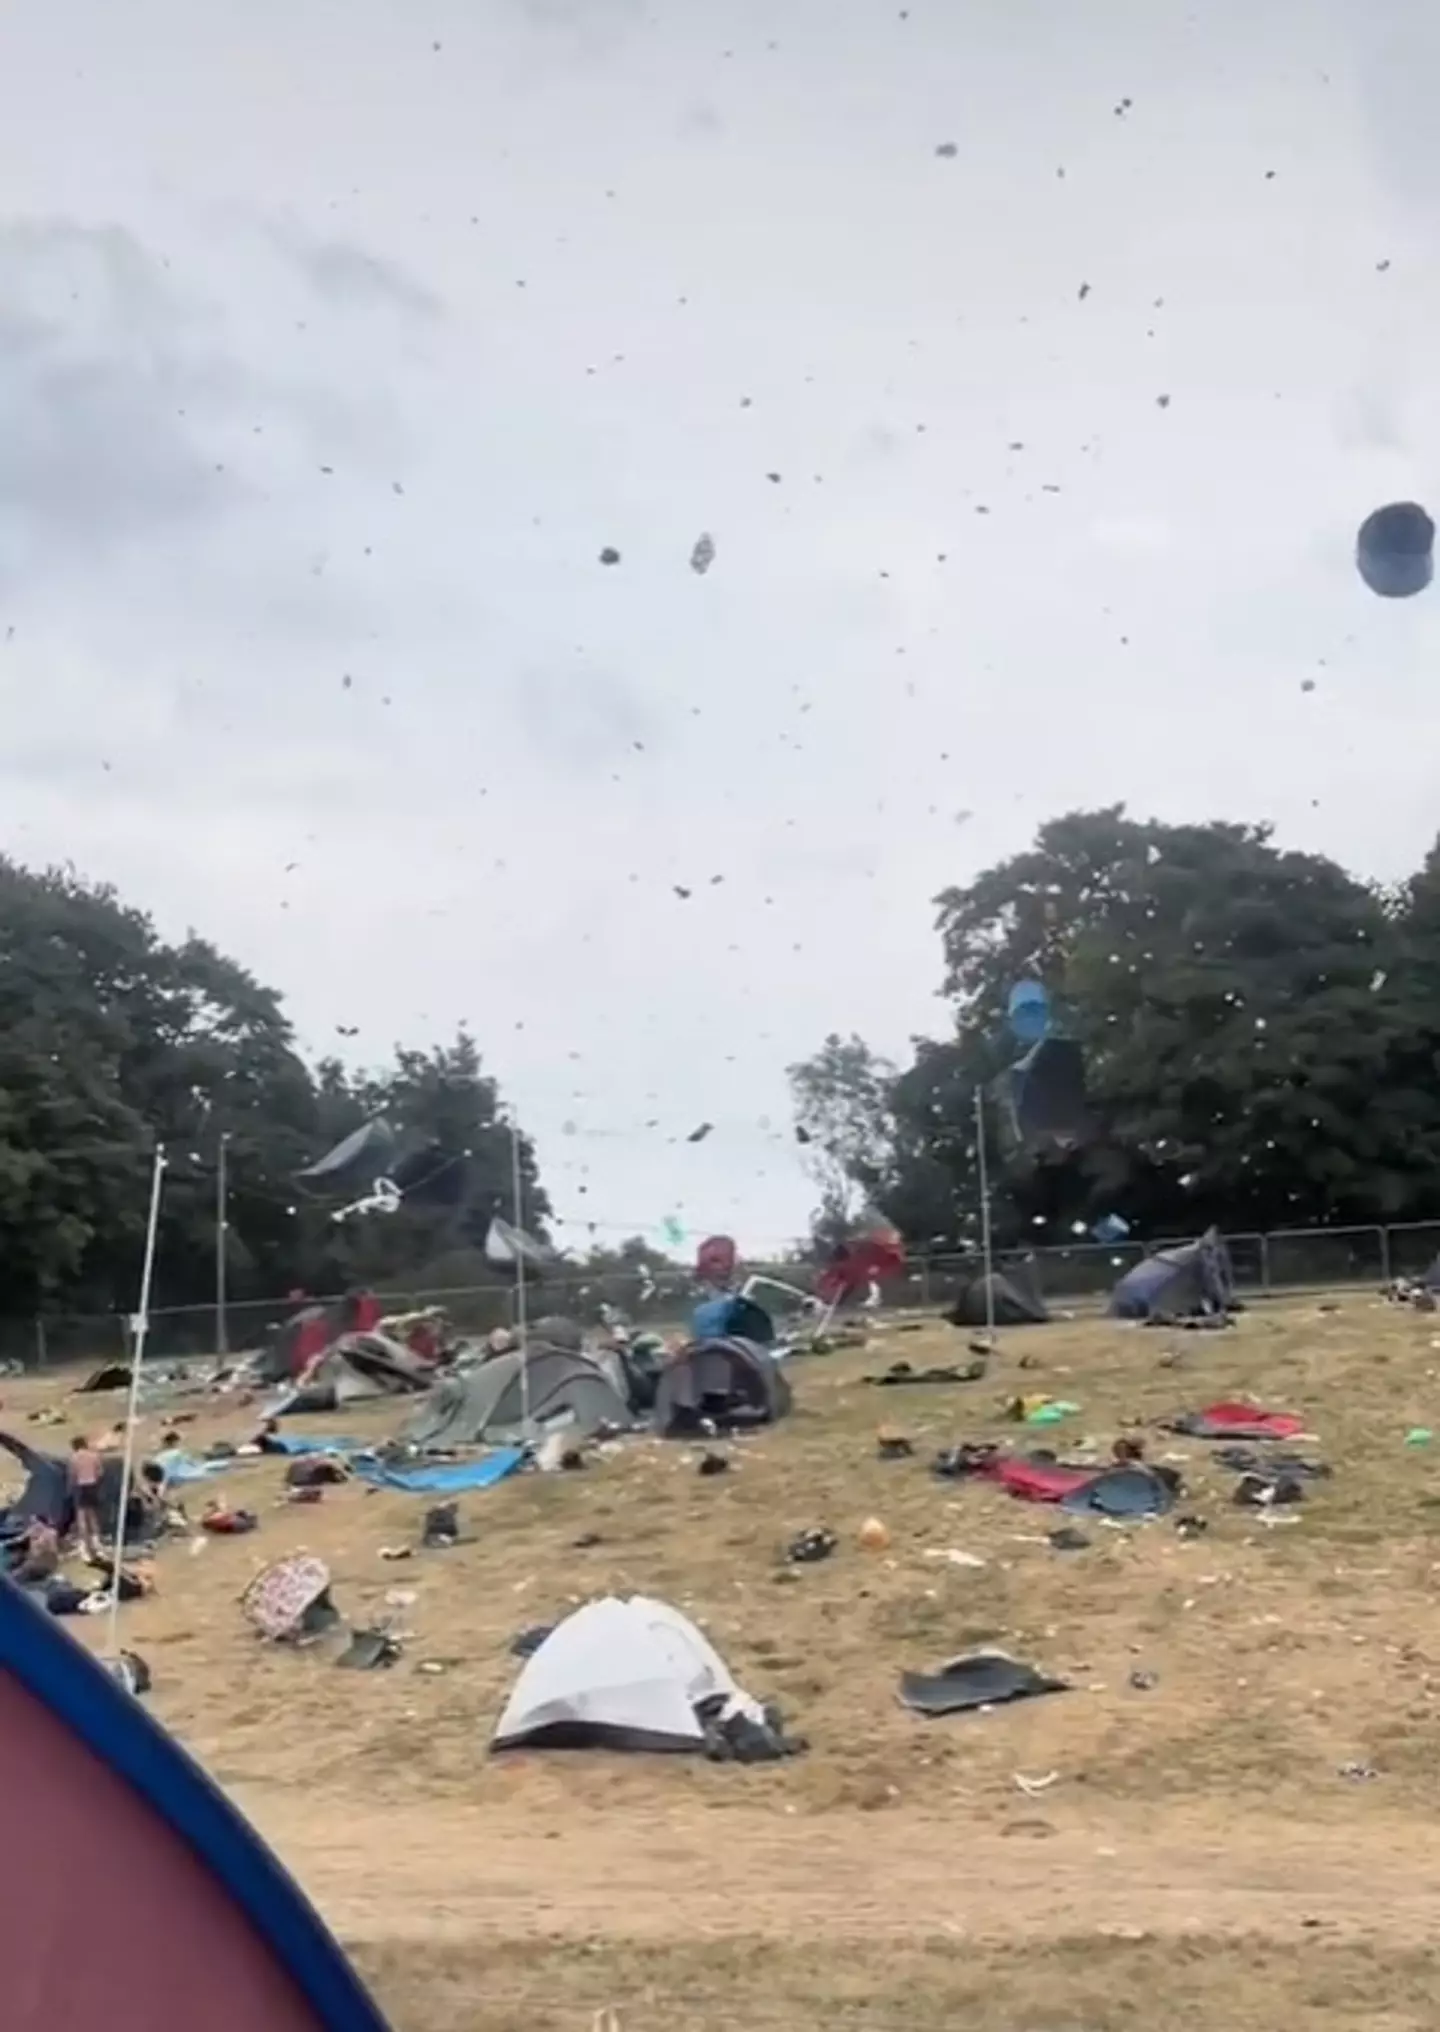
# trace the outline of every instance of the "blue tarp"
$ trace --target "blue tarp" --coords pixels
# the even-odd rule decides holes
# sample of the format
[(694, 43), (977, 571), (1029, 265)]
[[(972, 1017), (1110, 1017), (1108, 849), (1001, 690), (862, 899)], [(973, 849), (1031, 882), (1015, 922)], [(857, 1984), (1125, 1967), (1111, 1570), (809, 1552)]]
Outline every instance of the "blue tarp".
[(308, 1434), (303, 1435), (288, 1434), (268, 1436), (266, 1451), (293, 1457), (320, 1454), (337, 1454), (348, 1455), (367, 1451), (367, 1443), (345, 1437)]
[(168, 1449), (155, 1456), (157, 1463), (164, 1471), (167, 1484), (182, 1485), (207, 1480), (226, 1471), (236, 1464), (237, 1456), (228, 1456), (215, 1459), (201, 1459), (175, 1449)]
[(474, 1461), (394, 1467), (375, 1461), (359, 1461), (355, 1470), (357, 1477), (375, 1486), (399, 1490), (407, 1493), (448, 1494), (488, 1488), (505, 1478), (520, 1465), (525, 1456), (524, 1447), (501, 1448)]

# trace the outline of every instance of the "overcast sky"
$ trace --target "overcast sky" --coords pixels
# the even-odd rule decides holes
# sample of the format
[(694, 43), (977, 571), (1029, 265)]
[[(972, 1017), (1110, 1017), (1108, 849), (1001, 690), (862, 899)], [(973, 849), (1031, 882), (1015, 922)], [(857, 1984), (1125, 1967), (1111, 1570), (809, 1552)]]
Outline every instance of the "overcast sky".
[(31, 863), (67, 858), (151, 910), (167, 934), (195, 926), (285, 994), (306, 1047), (380, 1057), (468, 1024), (532, 1130), (570, 1242), (680, 1219), (757, 1244), (797, 1232), (814, 1197), (789, 1139), (785, 1067), (837, 1028), (891, 1050), (946, 1023), (931, 900), (1068, 808), (1125, 798), (1142, 815), (1274, 819), (1282, 839), (1387, 878), (1406, 872), (1434, 834), (1440, 597), (1387, 605), (1366, 594), (1350, 563), (1355, 525), (1385, 498), (1435, 498), (1440, 138), (1431, 139), (1440, 21), (1420, 0), (1089, 0), (289, 0), (13, 0), (0, 19), (0, 767), (0, 845)]

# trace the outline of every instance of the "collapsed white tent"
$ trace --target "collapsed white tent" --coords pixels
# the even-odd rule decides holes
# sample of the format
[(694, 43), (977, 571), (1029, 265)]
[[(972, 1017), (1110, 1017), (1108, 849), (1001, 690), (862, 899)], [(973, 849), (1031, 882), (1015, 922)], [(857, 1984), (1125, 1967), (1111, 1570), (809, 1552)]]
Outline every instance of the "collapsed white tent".
[(594, 1747), (699, 1752), (705, 1748), (705, 1728), (696, 1708), (704, 1708), (708, 1719), (725, 1720), (739, 1710), (757, 1722), (764, 1719), (761, 1707), (737, 1687), (720, 1657), (696, 1627), (669, 1605), (652, 1599), (604, 1597), (584, 1605), (555, 1628), (524, 1665), (492, 1737), (492, 1751), (518, 1747)]

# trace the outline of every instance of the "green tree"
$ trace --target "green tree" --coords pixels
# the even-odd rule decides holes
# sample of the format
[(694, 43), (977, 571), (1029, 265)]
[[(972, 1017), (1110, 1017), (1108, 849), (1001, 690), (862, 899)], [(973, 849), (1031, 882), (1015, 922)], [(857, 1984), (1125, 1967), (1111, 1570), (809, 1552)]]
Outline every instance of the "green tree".
[(817, 1242), (837, 1242), (847, 1231), (861, 1203), (875, 1198), (887, 1175), (896, 1135), (890, 1100), (897, 1068), (877, 1055), (856, 1035), (844, 1038), (832, 1032), (814, 1056), (788, 1068), (795, 1122), (806, 1168), (822, 1195), (812, 1225)]

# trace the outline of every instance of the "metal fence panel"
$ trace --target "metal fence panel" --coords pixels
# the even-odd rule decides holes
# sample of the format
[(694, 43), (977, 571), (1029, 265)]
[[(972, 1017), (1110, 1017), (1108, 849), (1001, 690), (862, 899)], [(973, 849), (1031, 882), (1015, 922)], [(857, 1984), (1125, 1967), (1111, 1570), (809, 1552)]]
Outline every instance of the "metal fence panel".
[[(1385, 1228), (1303, 1229), (1227, 1235), (1238, 1290), (1250, 1294), (1379, 1285), (1396, 1275), (1419, 1276), (1440, 1253), (1440, 1221)], [(622, 1310), (637, 1324), (676, 1328), (686, 1320), (696, 1297), (691, 1272), (678, 1267), (654, 1274), (621, 1270), (544, 1275), (526, 1284), (528, 1318), (562, 1312), (592, 1319), (603, 1302)], [(1129, 1268), (1159, 1247), (1178, 1246), (1194, 1236), (1147, 1244), (1079, 1242), (996, 1252), (996, 1268), (1032, 1259), (1042, 1294), (1053, 1305), (1095, 1306)], [(128, 1319), (121, 1314), (0, 1320), (0, 1359), (35, 1366), (62, 1366), (123, 1357), (129, 1349)], [(516, 1322), (515, 1287), (498, 1283), (457, 1289), (418, 1288), (381, 1293), (385, 1308), (397, 1312), (434, 1304), (444, 1306), (461, 1332), (474, 1335)], [(947, 1310), (979, 1266), (974, 1253), (914, 1258), (884, 1291), (890, 1309)], [(151, 1314), (149, 1352), (160, 1360), (210, 1356), (216, 1351), (216, 1309), (209, 1305), (158, 1309)], [(226, 1310), (228, 1344), (233, 1351), (256, 1347), (291, 1308), (286, 1299), (233, 1302)], [(750, 1265), (753, 1272), (804, 1288), (814, 1275), (804, 1264)]]
[(1269, 1266), (1269, 1286), (1273, 1289), (1323, 1289), (1353, 1284), (1383, 1285), (1387, 1277), (1388, 1252), (1385, 1231), (1378, 1226), (1341, 1229), (1274, 1231), (1266, 1237)]

